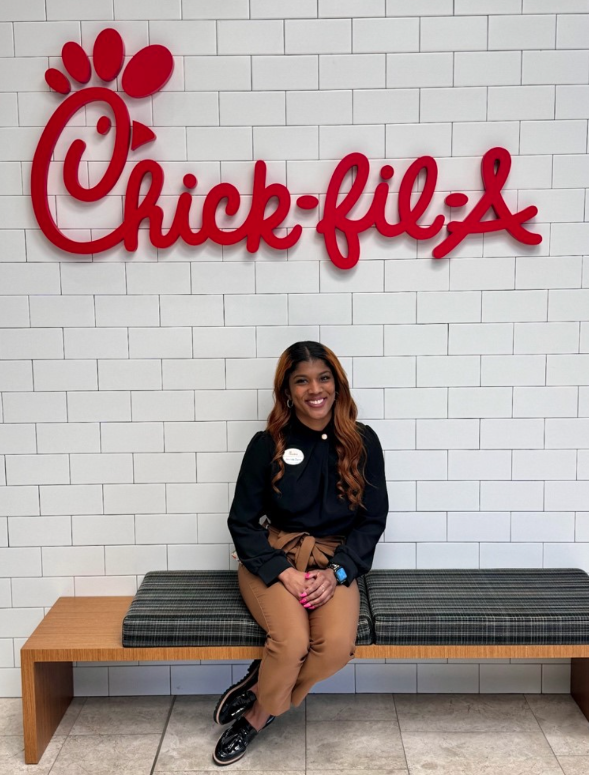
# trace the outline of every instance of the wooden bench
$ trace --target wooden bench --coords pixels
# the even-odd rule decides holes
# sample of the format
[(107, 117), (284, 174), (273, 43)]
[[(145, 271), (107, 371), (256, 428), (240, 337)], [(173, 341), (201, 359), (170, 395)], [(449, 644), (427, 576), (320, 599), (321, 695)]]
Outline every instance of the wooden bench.
[[(126, 648), (122, 646), (122, 630), (123, 620), (134, 598), (130, 597), (63, 597), (58, 600), (21, 649), (22, 688), (25, 758), (26, 764), (37, 764), (73, 697), (73, 663), (79, 661), (101, 662), (253, 659), (262, 656), (262, 646), (193, 646)], [(572, 658), (570, 693), (589, 720), (589, 643), (569, 645), (368, 645), (357, 647), (356, 658), (388, 658), (416, 660), (430, 658), (466, 659), (513, 658)]]

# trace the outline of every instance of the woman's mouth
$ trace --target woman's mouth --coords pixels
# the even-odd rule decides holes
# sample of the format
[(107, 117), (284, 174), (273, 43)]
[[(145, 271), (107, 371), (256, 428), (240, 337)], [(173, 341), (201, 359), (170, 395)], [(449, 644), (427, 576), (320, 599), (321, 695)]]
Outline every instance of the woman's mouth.
[(324, 398), (316, 400), (307, 400), (306, 403), (310, 406), (314, 408), (321, 408), (326, 403), (327, 399), (328, 398)]

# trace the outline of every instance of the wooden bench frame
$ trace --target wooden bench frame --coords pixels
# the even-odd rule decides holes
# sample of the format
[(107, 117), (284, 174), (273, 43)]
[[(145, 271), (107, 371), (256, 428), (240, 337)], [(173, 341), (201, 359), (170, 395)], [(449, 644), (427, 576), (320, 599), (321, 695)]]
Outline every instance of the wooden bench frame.
[[(26, 764), (37, 764), (73, 698), (73, 663), (77, 661), (106, 662), (241, 659), (254, 659), (262, 656), (262, 647), (243, 646), (221, 647), (125, 648), (121, 644), (122, 622), (134, 597), (60, 597), (21, 649), (23, 720)], [(589, 720), (589, 644), (583, 645), (516, 646), (417, 646), (358, 646), (356, 658), (424, 659), (430, 658), (572, 658), (571, 695)]]

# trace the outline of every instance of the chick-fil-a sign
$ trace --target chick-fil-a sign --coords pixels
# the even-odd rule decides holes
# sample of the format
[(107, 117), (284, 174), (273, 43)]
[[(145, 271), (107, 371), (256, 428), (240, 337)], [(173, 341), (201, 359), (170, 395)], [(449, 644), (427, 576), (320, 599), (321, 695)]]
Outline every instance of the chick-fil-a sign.
[[(222, 182), (210, 189), (204, 199), (200, 229), (190, 226), (190, 213), (198, 180), (192, 172), (183, 176), (184, 191), (178, 194), (171, 225), (163, 230), (164, 212), (158, 202), (164, 183), (164, 169), (153, 159), (140, 160), (132, 167), (125, 191), (122, 223), (107, 235), (85, 241), (74, 241), (61, 230), (49, 207), (48, 176), (54, 149), (70, 119), (87, 105), (104, 105), (113, 115), (102, 115), (95, 126), (99, 134), (106, 135), (114, 128), (115, 134), (112, 155), (101, 179), (89, 188), (80, 183), (79, 169), (87, 143), (75, 138), (64, 155), (63, 178), (66, 191), (78, 202), (93, 203), (101, 200), (111, 192), (123, 173), (131, 152), (156, 138), (154, 132), (142, 123), (131, 120), (127, 106), (119, 94), (104, 86), (83, 87), (70, 95), (71, 83), (64, 73), (51, 67), (44, 75), (50, 88), (68, 97), (56, 109), (44, 129), (34, 155), (31, 176), (31, 196), (36, 219), (45, 236), (60, 249), (75, 254), (98, 254), (122, 243), (128, 252), (137, 250), (139, 229), (146, 221), (151, 244), (164, 250), (180, 240), (192, 247), (210, 241), (220, 245), (234, 245), (244, 240), (248, 252), (255, 253), (264, 241), (269, 247), (282, 250), (292, 247), (301, 238), (302, 226), (298, 223), (287, 231), (284, 226), (293, 204), (290, 190), (282, 183), (267, 182), (267, 165), (261, 160), (255, 162), (249, 210), (239, 223), (219, 226), (218, 215), (234, 220), (242, 203), (242, 194), (232, 183)], [(398, 217), (394, 223), (387, 220), (386, 205), (394, 170), (388, 163), (381, 167), (379, 180), (365, 213), (357, 218), (351, 215), (365, 191), (370, 171), (369, 159), (360, 152), (347, 154), (336, 166), (327, 186), (322, 215), (315, 228), (323, 237), (330, 260), (341, 269), (353, 268), (360, 256), (360, 234), (373, 227), (384, 237), (393, 238), (405, 234), (417, 240), (427, 240), (447, 232), (431, 253), (436, 258), (445, 257), (469, 235), (505, 231), (524, 245), (540, 244), (542, 237), (523, 226), (538, 213), (534, 205), (513, 213), (501, 194), (512, 164), (508, 150), (494, 146), (483, 155), (481, 169), (483, 193), (462, 219), (448, 220), (441, 213), (421, 223), (435, 193), (438, 171), (435, 159), (428, 155), (417, 158), (404, 173), (398, 190)], [(122, 73), (121, 88), (130, 98), (143, 98), (160, 90), (172, 75), (174, 63), (170, 51), (162, 45), (150, 45), (133, 55)], [(114, 82), (124, 68), (124, 43), (115, 29), (105, 29), (98, 35), (93, 48), (93, 70), (103, 82)], [(83, 86), (91, 80), (91, 60), (79, 44), (70, 41), (63, 46), (62, 61), (72, 80)], [(294, 206), (303, 212), (317, 209), (320, 202), (315, 194), (296, 197)], [(468, 204), (468, 195), (454, 191), (443, 199), (449, 207), (460, 211)], [(420, 192), (416, 191), (418, 176), (424, 181)]]

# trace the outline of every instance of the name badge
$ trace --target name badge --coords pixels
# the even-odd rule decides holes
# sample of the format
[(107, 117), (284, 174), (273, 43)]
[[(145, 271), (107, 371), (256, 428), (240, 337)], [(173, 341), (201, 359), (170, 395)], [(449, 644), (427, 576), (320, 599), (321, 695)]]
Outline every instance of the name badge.
[(294, 448), (286, 449), (283, 454), (283, 458), (284, 462), (290, 465), (296, 465), (301, 463), (304, 459), (304, 455), (302, 451), (298, 449)]

